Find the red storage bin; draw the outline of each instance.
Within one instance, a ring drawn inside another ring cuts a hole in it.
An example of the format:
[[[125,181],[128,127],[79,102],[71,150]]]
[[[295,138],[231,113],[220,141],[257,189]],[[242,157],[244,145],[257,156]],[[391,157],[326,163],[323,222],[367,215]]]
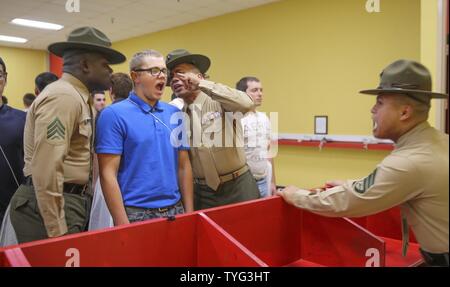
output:
[[[16,247],[17,248],[1,249],[0,250],[0,267],[15,267],[17,266],[28,267],[30,266],[27,259],[25,257],[22,252],[20,248]]]
[[[409,231],[410,236],[409,237],[410,242],[407,254],[404,258],[402,255],[402,248],[401,215],[399,207],[395,207],[383,212],[364,217],[354,218],[349,218],[382,239],[386,244],[386,266],[392,267],[417,266],[423,263],[423,260],[419,250],[419,246],[411,228]]]
[[[4,267],[9,266],[8,262],[6,258],[6,256],[3,249],[0,248],[0,267]]]
[[[209,217],[245,247],[269,266],[366,266],[368,259],[368,251],[376,249],[379,256],[379,265],[384,266],[384,242],[372,234],[348,219],[342,218],[329,218],[316,215],[296,208],[287,204],[279,197],[270,198],[207,210],[204,213]]]
[[[89,232],[13,246],[0,250],[0,266],[178,266],[182,267],[211,266],[246,266],[250,267],[283,266],[313,267],[320,266],[416,266],[422,262],[418,247],[413,238],[407,257],[401,257],[401,241],[400,216],[398,210],[391,210],[375,215],[355,219],[323,217],[294,207],[285,203],[279,196],[215,208],[176,217],[176,220],[158,219],[99,231]]]
[[[33,242],[9,248],[8,250],[18,250],[23,252],[23,260],[14,260],[12,266],[26,266],[27,262],[32,266],[64,266],[68,265],[83,266],[182,266],[264,266],[256,257],[248,253],[237,244],[233,238],[229,238],[222,230],[202,214],[195,213],[177,217],[173,222],[165,219],[158,219],[110,229],[67,236],[59,238]],[[73,260],[74,256],[78,256],[78,262]],[[5,266],[9,263],[4,260]]]

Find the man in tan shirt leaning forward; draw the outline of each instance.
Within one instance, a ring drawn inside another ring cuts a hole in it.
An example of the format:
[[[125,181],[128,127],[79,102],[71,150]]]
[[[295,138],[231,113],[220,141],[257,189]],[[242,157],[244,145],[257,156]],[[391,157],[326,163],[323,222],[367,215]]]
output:
[[[329,182],[333,187],[321,192],[315,193],[289,186],[278,193],[289,203],[301,208],[326,216],[335,217],[339,216],[356,217],[374,214],[398,205],[401,207],[403,228],[403,252],[405,256],[408,245],[408,225],[412,228],[420,245],[424,261],[431,266],[449,266],[449,137],[430,126],[427,121],[431,98],[448,98],[445,94],[431,92],[431,74],[422,64],[413,61],[399,60],[386,67],[381,74],[381,83],[377,89],[360,91],[363,93],[377,96],[376,103],[371,111],[374,124],[373,133],[376,138],[390,139],[395,142],[395,150],[385,158],[368,177],[360,180],[353,180]]]

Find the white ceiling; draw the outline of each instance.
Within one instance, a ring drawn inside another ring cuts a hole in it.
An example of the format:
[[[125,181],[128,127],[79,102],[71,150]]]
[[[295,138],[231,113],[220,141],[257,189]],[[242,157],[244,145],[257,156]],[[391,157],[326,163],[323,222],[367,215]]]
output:
[[[17,44],[0,41],[0,46],[7,46],[37,49],[46,49],[50,43],[66,40],[67,36],[73,29],[84,26],[94,26],[106,34],[113,42],[190,23],[204,19],[277,1],[280,0],[80,0],[80,13],[70,13],[65,10],[67,0],[0,0],[0,35],[28,38],[27,44]],[[64,29],[57,31],[45,30],[14,25],[9,23],[13,18],[22,18],[64,25]]]

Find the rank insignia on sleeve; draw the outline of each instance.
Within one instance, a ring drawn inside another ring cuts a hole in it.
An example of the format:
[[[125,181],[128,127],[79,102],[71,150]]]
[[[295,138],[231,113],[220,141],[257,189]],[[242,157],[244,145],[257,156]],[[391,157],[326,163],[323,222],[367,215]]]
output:
[[[65,139],[65,128],[61,121],[60,121],[58,117],[56,117],[47,127],[47,139],[52,141],[54,140],[56,141]]]
[[[374,183],[377,171],[376,168],[370,175],[363,179],[358,181],[356,181],[353,183],[353,187],[356,192],[361,193],[361,194],[366,192]]]

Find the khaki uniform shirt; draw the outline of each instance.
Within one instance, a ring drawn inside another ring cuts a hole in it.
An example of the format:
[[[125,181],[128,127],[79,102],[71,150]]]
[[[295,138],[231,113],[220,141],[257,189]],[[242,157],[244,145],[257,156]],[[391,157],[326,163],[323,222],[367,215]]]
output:
[[[399,204],[422,249],[432,253],[444,253],[449,251],[449,137],[433,128],[425,121],[414,128],[399,139],[392,153],[384,159],[372,174],[363,179],[355,181],[347,181],[345,185],[335,187],[319,193],[312,194],[308,191],[300,190],[287,200],[292,202],[297,206],[325,216],[342,216],[353,217],[364,216],[377,213],[395,206]]]
[[[27,115],[24,136],[25,165],[24,170],[25,177],[32,175],[33,183],[39,208],[49,237],[60,236],[68,232],[64,211],[63,184],[65,182],[80,184],[86,184],[89,180],[89,176],[91,169],[91,145],[93,130],[92,117],[93,113],[89,100],[89,92],[86,86],[76,78],[65,72],[60,79],[48,86],[33,103]]]
[[[204,173],[213,172],[218,174],[218,176],[229,174],[245,166],[246,162],[246,158],[244,150],[242,127],[240,121],[244,114],[251,110],[254,106],[253,100],[245,93],[228,87],[224,85],[205,80],[201,80],[199,87],[201,92],[190,106],[184,105],[183,109],[189,116],[190,127],[189,129],[191,149],[189,153],[194,177],[204,179],[208,175]]]

